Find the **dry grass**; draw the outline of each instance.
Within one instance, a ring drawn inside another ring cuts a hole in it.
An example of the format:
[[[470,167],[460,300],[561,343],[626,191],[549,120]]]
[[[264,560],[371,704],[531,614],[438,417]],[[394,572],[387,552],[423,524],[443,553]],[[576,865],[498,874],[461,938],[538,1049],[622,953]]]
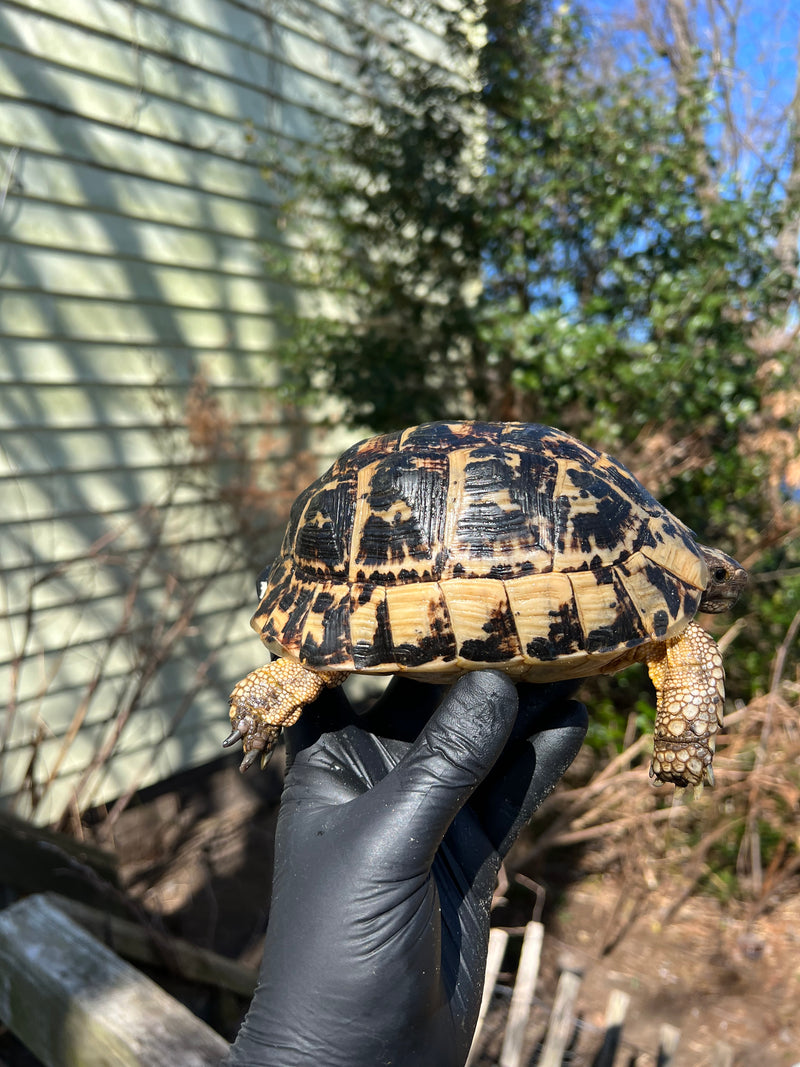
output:
[[[800,884],[800,679],[781,679],[781,666],[800,626],[799,612],[776,656],[771,690],[728,716],[715,756],[716,786],[696,793],[653,787],[646,772],[652,738],[641,736],[584,784],[562,789],[548,803],[557,810],[543,811],[542,821],[522,840],[510,858],[511,873],[537,868],[551,850],[582,847],[581,868],[588,872],[623,871],[630,893],[638,886],[643,895],[669,879],[673,886],[670,904],[662,918],[668,921],[701,885],[727,901],[735,900],[752,919]]]

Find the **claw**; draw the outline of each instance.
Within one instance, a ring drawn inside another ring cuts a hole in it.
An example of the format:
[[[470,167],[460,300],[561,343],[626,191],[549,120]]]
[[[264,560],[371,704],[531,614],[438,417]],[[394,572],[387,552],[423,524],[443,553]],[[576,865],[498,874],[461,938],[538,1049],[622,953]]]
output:
[[[243,738],[244,734],[239,728],[234,728],[230,735],[223,740],[222,746],[226,748],[230,747],[235,744]]]
[[[264,770],[267,766],[271,760],[274,752],[274,748],[269,748],[271,749],[263,751],[262,753],[260,765],[260,770]]]
[[[713,769],[710,764],[705,767],[705,780],[710,787],[713,787],[715,784],[715,778]]]
[[[239,769],[240,773],[244,773],[254,764],[260,753],[260,749],[254,748],[245,754],[240,764]]]

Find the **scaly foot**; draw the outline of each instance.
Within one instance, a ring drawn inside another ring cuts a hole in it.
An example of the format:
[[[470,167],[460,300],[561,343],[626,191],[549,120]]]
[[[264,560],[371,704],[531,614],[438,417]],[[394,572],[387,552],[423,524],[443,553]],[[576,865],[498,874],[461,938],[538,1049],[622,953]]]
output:
[[[261,769],[266,766],[283,727],[293,725],[298,719],[304,707],[316,699],[325,687],[336,687],[347,677],[346,672],[312,671],[291,660],[278,659],[250,673],[236,685],[230,696],[230,716],[233,727],[231,734],[223,741],[223,747],[229,747],[242,739],[244,756],[239,769],[244,772],[261,756]]]
[[[712,637],[693,621],[680,635],[662,645],[648,660],[649,673],[657,692],[657,707],[651,775],[658,782],[672,782],[679,786],[699,786],[704,780],[713,785],[712,759],[715,747],[715,736],[723,723],[724,673],[721,654]]]

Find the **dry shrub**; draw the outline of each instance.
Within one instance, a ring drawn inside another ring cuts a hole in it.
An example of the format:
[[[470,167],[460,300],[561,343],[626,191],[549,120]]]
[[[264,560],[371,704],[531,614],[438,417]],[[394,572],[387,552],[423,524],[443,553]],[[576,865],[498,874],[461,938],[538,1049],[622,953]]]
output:
[[[212,501],[225,507],[233,521],[234,535],[246,543],[253,537],[283,525],[295,496],[318,474],[318,458],[309,441],[311,430],[291,409],[281,408],[266,396],[263,402],[261,426],[254,432],[242,427],[225,409],[204,375],[200,372],[194,378],[186,400],[185,423],[192,454],[191,466],[208,485]],[[269,471],[269,484],[265,480],[265,471]]]

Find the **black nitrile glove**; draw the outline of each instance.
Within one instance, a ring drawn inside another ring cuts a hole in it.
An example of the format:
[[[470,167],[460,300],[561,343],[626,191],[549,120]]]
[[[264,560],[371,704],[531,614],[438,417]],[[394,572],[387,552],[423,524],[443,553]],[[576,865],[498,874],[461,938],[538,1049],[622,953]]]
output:
[[[574,683],[518,688],[501,673],[487,670],[462,677],[431,717],[442,690],[398,677],[368,716],[356,718],[340,690],[330,691],[305,711],[299,723],[287,731],[287,774],[277,828],[274,885],[260,981],[242,1028],[225,1063],[230,1067],[454,1067],[465,1063],[480,1006],[488,941],[490,904],[499,865],[518,833],[573,760],[586,734],[586,709],[570,699]]]

